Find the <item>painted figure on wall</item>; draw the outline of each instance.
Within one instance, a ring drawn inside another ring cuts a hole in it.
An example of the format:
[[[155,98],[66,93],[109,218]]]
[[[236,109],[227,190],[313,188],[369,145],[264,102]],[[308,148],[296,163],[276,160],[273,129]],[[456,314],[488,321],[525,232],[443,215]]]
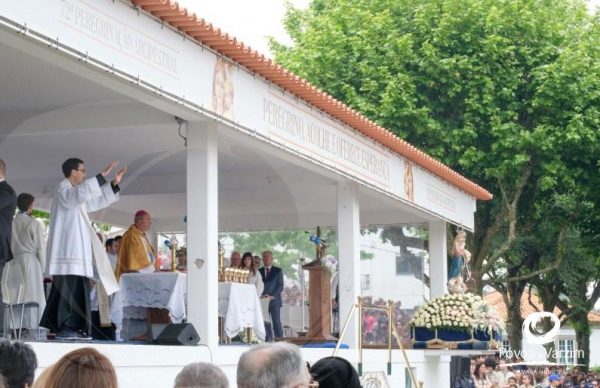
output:
[[[234,70],[234,65],[218,58],[215,63],[213,78],[212,103],[212,108],[214,112],[228,119],[233,120],[234,118],[234,89],[233,82],[231,78]]]
[[[406,160],[405,161],[404,184],[404,188],[405,198],[414,203],[414,193],[413,170],[413,163]]]
[[[471,254],[465,247],[466,243],[466,232],[460,228],[456,234],[453,244],[450,250],[450,255],[451,259],[448,274],[448,291],[451,293],[466,293],[467,287],[464,282],[462,272],[466,268],[468,273],[468,263],[470,262]]]

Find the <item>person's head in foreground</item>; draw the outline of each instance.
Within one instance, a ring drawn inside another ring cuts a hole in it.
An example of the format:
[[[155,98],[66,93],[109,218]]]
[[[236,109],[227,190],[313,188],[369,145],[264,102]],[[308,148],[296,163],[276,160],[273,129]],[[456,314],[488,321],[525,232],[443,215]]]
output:
[[[558,387],[560,384],[560,376],[556,374],[551,374],[548,376],[548,380],[550,384],[550,387]]]
[[[45,388],[118,388],[116,373],[114,367],[108,358],[93,348],[88,347],[75,350],[66,354],[53,365],[47,377]]]
[[[319,388],[334,388],[338,387],[353,388],[360,388],[361,386],[358,374],[350,362],[345,359],[338,357],[326,357],[316,362],[311,368],[310,372],[315,381],[319,383]]]
[[[306,387],[310,382],[310,376],[307,368],[299,348],[295,345],[287,343],[279,342],[277,343],[257,345],[242,354],[238,363],[237,376],[237,380],[238,388],[287,388]]]
[[[229,388],[228,379],[222,370],[217,366],[213,364],[201,362],[196,363],[192,363],[185,366],[176,377],[174,388]]]
[[[48,368],[47,366],[35,380],[33,384],[32,388],[45,388],[47,387],[47,383],[48,377],[52,369],[52,365],[48,366]]]
[[[32,386],[34,379],[37,366],[37,358],[31,346],[22,342],[11,342],[4,339],[0,339],[0,374],[4,379],[4,384],[9,388],[28,388]]]

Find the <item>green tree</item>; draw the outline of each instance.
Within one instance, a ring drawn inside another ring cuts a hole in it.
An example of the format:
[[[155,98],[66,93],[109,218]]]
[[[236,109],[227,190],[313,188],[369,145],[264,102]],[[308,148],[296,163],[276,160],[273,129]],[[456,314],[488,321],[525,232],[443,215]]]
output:
[[[307,263],[316,258],[315,244],[308,239],[316,231],[292,230],[276,230],[274,231],[246,232],[238,233],[225,233],[221,235],[221,238],[227,237],[232,239],[235,249],[242,253],[248,251],[260,256],[264,250],[272,250],[276,264],[282,268],[285,275],[294,280],[298,279],[298,267],[300,258],[305,258]],[[322,228],[322,238],[326,240],[328,246],[325,253],[338,257],[337,235],[334,229]],[[361,260],[369,260],[373,258],[373,254],[365,251],[361,250]]]
[[[586,186],[598,172],[598,137],[600,133],[600,55],[598,47],[598,18],[588,14],[583,1],[569,0],[313,0],[307,11],[289,9],[284,23],[294,43],[290,48],[272,41],[277,61],[331,94],[493,192],[495,199],[487,203],[478,203],[474,234],[468,243],[472,254],[473,290],[480,293],[486,282],[496,286],[516,302],[528,280],[555,268],[541,265],[540,257],[518,248],[518,238],[531,236],[545,216],[544,200],[576,188],[578,196],[587,198],[593,194],[578,186]],[[589,225],[598,220],[597,212],[588,216]]]
[[[302,230],[277,230],[273,231],[256,232],[238,233],[226,233],[220,237],[230,237],[234,242],[234,248],[242,253],[249,251],[256,255],[260,256],[263,251],[268,250],[273,251],[273,255],[276,265],[282,268],[285,275],[289,278],[294,279],[298,279],[298,267],[300,258],[306,258],[306,264],[315,258],[315,245],[309,239],[309,235],[314,234],[314,230],[308,233]],[[329,245],[326,252],[337,257],[337,237],[334,230],[323,228],[322,233],[322,238],[326,240]]]
[[[555,197],[552,205],[555,212],[563,213],[562,217],[556,214],[545,222],[543,228],[539,228],[531,242],[530,249],[539,252],[543,262],[557,262],[557,268],[550,272],[536,276],[530,280],[540,297],[544,311],[553,311],[556,307],[560,309],[561,324],[570,323],[575,329],[578,353],[576,362],[583,365],[586,370],[589,366],[590,339],[591,331],[588,315],[600,297],[600,255],[597,248],[598,234],[582,227],[587,224],[588,215],[598,213],[593,209],[597,206],[592,202],[579,199],[574,194]],[[553,343],[546,346],[549,355],[553,355]],[[562,225],[553,223],[560,218],[567,221]],[[550,329],[550,323],[546,321],[546,329]]]

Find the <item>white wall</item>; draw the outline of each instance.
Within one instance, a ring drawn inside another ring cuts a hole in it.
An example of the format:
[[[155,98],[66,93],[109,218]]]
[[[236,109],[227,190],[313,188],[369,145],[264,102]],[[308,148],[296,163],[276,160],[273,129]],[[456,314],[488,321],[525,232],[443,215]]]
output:
[[[402,308],[410,309],[422,305],[424,301],[429,295],[429,290],[421,280],[409,274],[396,275],[396,257],[400,252],[400,248],[388,243],[382,243],[380,239],[377,235],[370,234],[361,237],[361,250],[365,251],[369,253],[373,253],[373,258],[368,260],[361,260],[361,280],[364,274],[370,275],[370,288],[362,291],[362,296],[371,296],[375,298],[398,300],[402,302]],[[424,272],[428,269],[424,266]]]

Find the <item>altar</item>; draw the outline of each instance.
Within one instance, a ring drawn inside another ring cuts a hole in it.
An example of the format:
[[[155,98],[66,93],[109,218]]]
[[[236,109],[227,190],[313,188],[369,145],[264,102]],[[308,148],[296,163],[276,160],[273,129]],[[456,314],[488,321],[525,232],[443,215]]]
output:
[[[121,276],[119,282],[120,290],[112,297],[111,312],[111,319],[116,326],[121,338],[126,339],[142,334],[147,331],[148,324],[147,320],[149,308],[167,309],[171,323],[180,323],[186,319],[186,303],[187,297],[186,274],[179,272],[160,272],[156,273],[126,273]]]
[[[223,329],[225,335],[229,338],[233,338],[241,333],[248,328],[252,329],[257,338],[264,342],[265,338],[265,330],[263,313],[261,307],[261,302],[258,297],[256,291],[256,287],[252,284],[225,282],[219,283],[218,316],[223,319]]]

